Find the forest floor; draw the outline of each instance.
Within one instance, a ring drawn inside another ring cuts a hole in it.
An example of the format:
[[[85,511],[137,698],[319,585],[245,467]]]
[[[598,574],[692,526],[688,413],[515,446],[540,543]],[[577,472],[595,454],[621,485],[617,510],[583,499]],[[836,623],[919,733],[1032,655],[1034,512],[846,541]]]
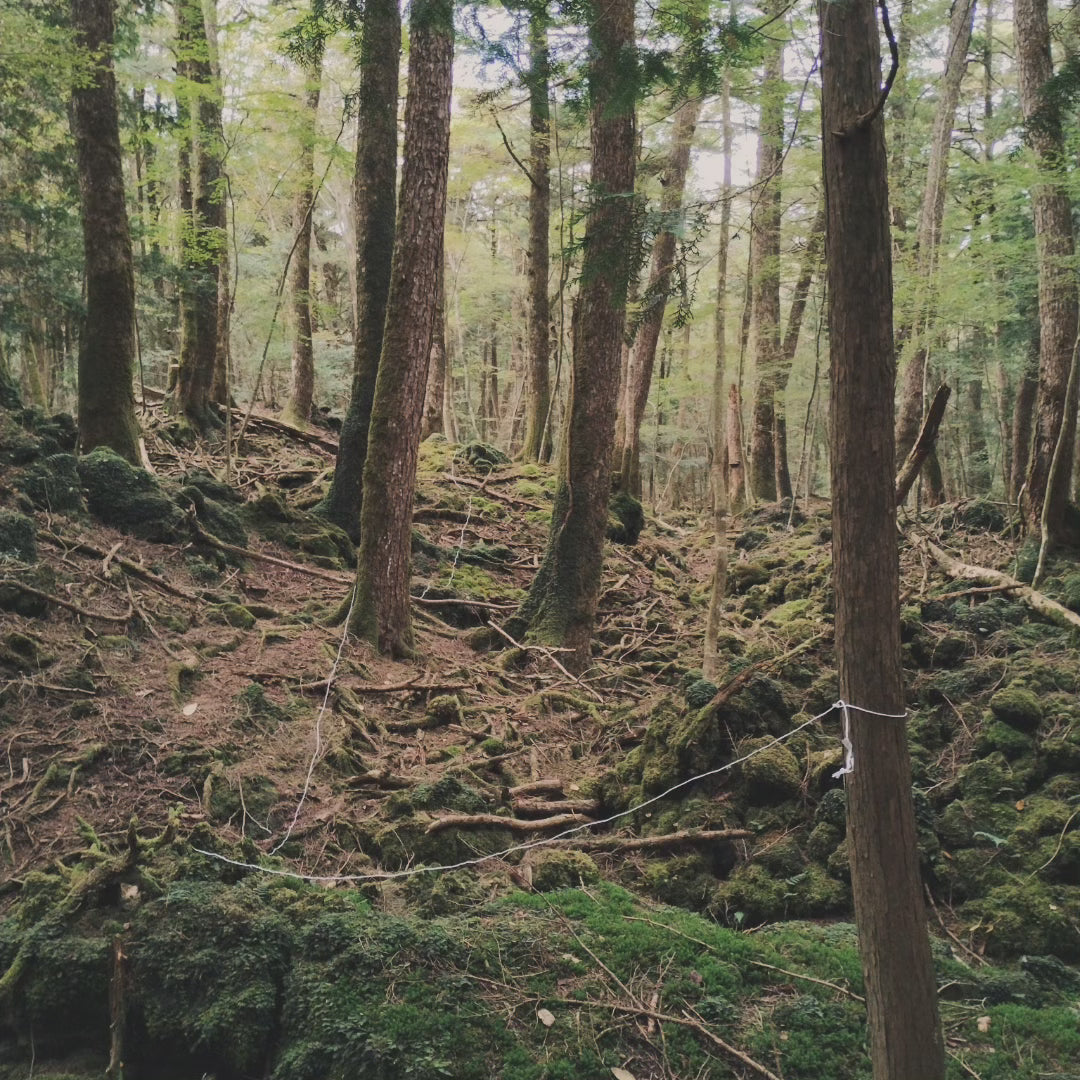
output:
[[[0,416],[0,1077],[116,1075],[122,1060],[131,1076],[620,1078],[758,1076],[797,1080],[869,1076],[859,967],[850,908],[833,657],[828,505],[757,508],[735,519],[718,684],[699,672],[714,540],[689,514],[650,523],[634,544],[608,544],[593,666],[579,678],[564,671],[557,651],[512,641],[500,628],[528,587],[546,538],[554,480],[548,469],[493,460],[486,449],[424,443],[414,525],[415,659],[392,663],[347,635],[338,619],[352,586],[350,542],[313,513],[333,466],[332,434],[300,440],[256,420],[224,486],[219,461],[175,441],[163,416],[147,417],[152,484],[109,455],[71,458],[70,428],[30,412]],[[1071,611],[1080,608],[1080,575],[1062,555],[1039,592],[1065,605],[1037,612],[1020,589],[945,572],[933,543],[967,562],[1031,580],[1033,549],[1011,535],[1005,506],[972,501],[904,521],[902,601],[916,799],[951,1077],[1071,1077],[1080,1058],[1080,775],[1080,658]]]

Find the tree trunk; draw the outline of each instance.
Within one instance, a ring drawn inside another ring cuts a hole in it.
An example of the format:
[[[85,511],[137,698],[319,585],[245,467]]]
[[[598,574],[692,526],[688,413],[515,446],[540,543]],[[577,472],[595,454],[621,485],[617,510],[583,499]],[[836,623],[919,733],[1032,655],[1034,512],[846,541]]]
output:
[[[1060,117],[1055,109],[1044,105],[1041,91],[1053,74],[1050,45],[1047,0],[1015,0],[1014,17],[1021,104],[1029,141],[1043,176],[1031,192],[1038,253],[1039,289],[1040,360],[1031,456],[1021,508],[1031,531],[1037,531],[1044,516],[1051,544],[1060,539],[1071,480],[1071,468],[1061,469],[1054,490],[1048,491],[1051,463],[1059,436],[1071,447],[1075,433],[1076,400],[1067,400],[1068,375],[1077,334],[1078,309],[1075,269],[1069,264],[1075,251],[1070,198],[1064,173],[1064,144]],[[1050,500],[1049,512],[1043,516],[1043,500]]]
[[[394,242],[397,165],[397,127],[401,34],[400,0],[367,0],[364,10],[358,98],[358,137],[354,181],[357,313],[354,346],[354,365],[350,399],[342,426],[335,469],[329,493],[320,510],[354,539],[358,539],[363,486],[363,474],[373,399],[381,355]]]
[[[656,235],[653,245],[649,277],[644,296],[645,310],[628,356],[624,403],[623,442],[618,448],[618,489],[641,499],[640,450],[640,431],[650,388],[657,347],[671,290],[683,198],[693,139],[702,105],[702,98],[690,98],[682,103],[676,113],[671,147],[665,171],[666,180],[660,205],[661,218],[666,227]]]
[[[312,337],[311,278],[311,247],[315,189],[314,150],[317,131],[322,69],[322,48],[320,44],[310,60],[301,66],[306,82],[304,97],[302,143],[298,160],[299,182],[294,197],[292,220],[294,232],[297,237],[290,270],[289,286],[293,335],[290,372],[291,376],[289,397],[282,414],[284,420],[302,427],[309,423],[312,411],[314,388],[314,361]]]
[[[889,214],[883,118],[877,110],[881,93],[879,37],[874,0],[831,3],[820,2],[824,171],[827,212],[827,285],[830,302],[831,412],[835,636],[841,698],[861,708],[891,715],[905,713],[900,651],[893,417],[895,378]],[[870,1050],[875,1080],[942,1080],[945,1072],[934,975],[920,879],[905,720],[849,710],[855,770],[846,776],[851,877],[867,1000]]]
[[[220,196],[221,200],[220,225],[223,231],[218,251],[218,282],[215,360],[211,399],[216,405],[225,406],[231,405],[231,388],[229,384],[231,372],[231,319],[233,298],[231,289],[226,196],[228,190],[227,177],[222,167],[220,182]],[[223,87],[218,44],[217,0],[203,0],[211,75],[215,86]],[[213,129],[221,134],[222,126],[220,100]]]
[[[72,19],[78,42],[86,50],[92,65],[88,79],[73,90],[71,118],[76,145],[85,257],[86,315],[80,338],[78,385],[79,448],[84,454],[98,446],[107,446],[135,465],[140,463],[132,381],[134,366],[134,279],[132,247],[125,201],[115,77],[112,64],[114,33],[114,0],[72,0]]]
[[[401,193],[382,350],[372,408],[364,473],[355,604],[349,628],[393,656],[411,655],[413,646],[409,590],[413,498],[422,414],[437,308],[437,285],[443,254],[448,167],[454,43],[452,3],[448,0],[413,0],[410,19],[410,42]]]
[[[220,250],[225,241],[223,193],[221,189],[221,115],[220,90],[211,73],[209,44],[201,0],[176,0],[177,73],[181,83],[178,100],[181,153],[181,276],[180,281],[181,337],[174,406],[199,434],[218,424],[211,409],[217,347],[219,266]]]
[[[592,200],[587,215],[581,287],[573,314],[573,350],[569,415],[560,453],[559,477],[553,506],[551,531],[545,557],[520,614],[535,640],[573,650],[563,658],[569,668],[582,670],[588,662],[599,592],[611,480],[610,475],[626,297],[634,243],[635,120],[629,88],[635,85],[633,0],[607,0],[589,7],[591,56],[588,77],[591,104]]]
[[[436,312],[434,325],[428,378],[421,431],[421,441],[435,433],[447,433],[445,410],[448,392],[447,383],[448,378],[445,327],[445,273],[444,260],[440,259],[437,269],[436,298]]]
[[[774,401],[773,434],[776,489],[779,498],[792,498],[793,494],[788,464],[786,416],[786,391],[797,348],[810,287],[821,260],[824,241],[825,211],[823,202],[815,214],[806,243],[781,348],[780,361],[777,371]]]
[[[1034,413],[1038,387],[1039,344],[1036,336],[1021,374],[1014,401],[1012,428],[1012,467],[1010,472],[1009,497],[1010,502],[1019,502],[1026,479],[1031,457]]]
[[[529,14],[529,37],[530,67],[527,79],[530,100],[529,219],[529,253],[528,258],[529,308],[528,389],[526,401],[525,434],[521,457],[526,462],[546,461],[550,457],[551,439],[548,421],[551,404],[549,364],[550,360],[549,243],[550,219],[550,112],[549,96],[550,58],[547,33],[548,17],[546,6],[538,4]]]
[[[778,498],[774,441],[774,414],[778,372],[781,365],[780,288],[781,189],[784,146],[784,101],[786,86],[783,76],[783,40],[778,34],[766,37],[757,156],[758,197],[752,214],[751,237],[752,314],[754,332],[756,377],[751,427],[749,486],[754,497],[767,501]],[[770,0],[765,13],[779,18],[787,8],[778,0]]]
[[[887,102],[888,116],[887,130],[889,137],[889,162],[888,169],[891,221],[901,238],[897,246],[903,246],[903,238],[908,226],[908,208],[910,165],[907,152],[912,109],[911,92],[909,80],[909,57],[911,52],[913,0],[901,0],[897,30],[898,70]]]
[[[727,459],[728,481],[727,486],[729,507],[732,513],[737,513],[743,509],[746,503],[746,474],[743,458],[743,438],[741,397],[738,383],[732,383],[729,390],[728,401],[727,432]]]
[[[933,291],[938,249],[944,214],[948,160],[962,80],[965,73],[975,11],[975,0],[954,0],[951,17],[945,72],[940,84],[941,92],[936,111],[926,181],[916,237],[917,249],[917,301],[913,312],[899,336],[906,343],[907,359],[899,414],[896,421],[896,444],[897,466],[906,458],[918,434],[923,415],[927,352],[926,343],[934,317]]]

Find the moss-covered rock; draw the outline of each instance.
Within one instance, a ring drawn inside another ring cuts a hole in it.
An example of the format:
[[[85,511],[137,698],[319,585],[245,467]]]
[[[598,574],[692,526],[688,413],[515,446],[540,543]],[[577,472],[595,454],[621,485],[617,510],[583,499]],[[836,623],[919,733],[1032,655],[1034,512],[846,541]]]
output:
[[[798,874],[785,878],[774,877],[762,866],[752,862],[739,868],[731,879],[718,887],[713,900],[713,908],[726,913],[727,920],[752,925],[767,921],[804,917],[820,917],[846,910],[849,892],[843,883],[830,876],[819,866],[811,864]]]
[[[757,750],[756,754],[741,765],[741,772],[749,802],[754,805],[771,805],[788,800],[799,794],[802,782],[802,775],[797,758],[789,748],[782,744],[769,745],[773,740],[747,740],[739,746],[739,757]]]
[[[179,543],[190,539],[191,532],[184,514],[153,478],[143,470],[134,467],[110,449],[99,447],[78,461],[78,471],[90,513],[106,524],[140,538],[154,542]]]
[[[693,911],[701,911],[707,909],[713,901],[717,883],[708,859],[701,855],[684,855],[648,862],[644,869],[642,883],[650,895],[662,902]],[[635,877],[639,876],[639,871],[632,871]]]
[[[1016,727],[1000,721],[990,720],[980,730],[975,743],[976,752],[981,755],[1000,752],[1008,759],[1014,759],[1033,752],[1036,743],[1032,737]]]
[[[250,629],[256,624],[256,619],[249,609],[243,605],[235,603],[225,603],[217,605],[213,605],[208,609],[207,616],[209,620],[239,629]]]
[[[23,514],[11,510],[0,508],[0,561],[6,559],[29,563],[37,562],[36,536],[36,528],[32,519]]]
[[[461,447],[455,455],[455,460],[465,463],[482,472],[490,472],[500,466],[510,464],[510,459],[504,452],[489,444],[481,442],[473,442]]]
[[[599,871],[593,859],[584,852],[540,849],[529,857],[527,864],[531,869],[533,888],[540,892],[549,892],[567,888],[573,888],[595,883],[600,880]]]
[[[702,678],[698,678],[687,687],[685,693],[685,699],[688,707],[692,709],[701,709],[708,705],[718,691],[717,685],[709,680]]]
[[[1047,886],[1035,880],[1009,882],[993,888],[983,897],[966,903],[960,913],[972,927],[977,940],[982,942],[989,956],[1006,958],[1027,954],[1052,955],[1068,962],[1076,962],[1080,957],[1080,900],[1073,889],[1069,892]]]
[[[1005,723],[1025,731],[1030,731],[1037,728],[1043,717],[1043,708],[1037,696],[1024,686],[1013,683],[994,694],[990,701],[990,709],[995,717]]]
[[[59,453],[29,464],[14,479],[14,485],[28,496],[37,508],[56,513],[70,513],[83,509],[83,497],[77,467],[77,459],[73,454]]]
[[[247,547],[247,533],[237,512],[223,502],[207,495],[203,489],[192,484],[182,487],[177,496],[177,503],[183,508],[192,507],[199,522],[203,529],[220,540],[233,545],[243,547]]]
[[[451,724],[459,724],[463,723],[462,705],[458,697],[452,694],[436,695],[428,701],[424,715],[424,726],[430,728],[442,727]]]

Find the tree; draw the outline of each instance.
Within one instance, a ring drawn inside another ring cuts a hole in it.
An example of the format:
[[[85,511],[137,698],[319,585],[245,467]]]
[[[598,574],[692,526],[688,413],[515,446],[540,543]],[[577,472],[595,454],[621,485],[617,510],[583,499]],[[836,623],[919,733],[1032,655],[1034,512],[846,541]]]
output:
[[[401,19],[398,0],[366,0],[360,56],[360,84],[358,94],[358,135],[353,193],[356,230],[356,316],[352,386],[347,410],[343,421],[333,479],[322,512],[357,541],[362,499],[364,463],[367,451],[369,427],[382,348],[394,246],[397,167],[397,128],[401,35]]]
[[[648,280],[643,299],[644,311],[628,357],[625,380],[624,421],[621,425],[622,443],[616,448],[619,490],[637,498],[641,498],[640,452],[640,431],[650,388],[657,346],[663,325],[667,302],[672,289],[677,240],[682,231],[682,204],[693,139],[702,105],[701,97],[693,97],[684,101],[676,111],[670,151],[667,158],[660,208],[661,226],[654,239]]]
[[[290,370],[291,377],[289,398],[283,412],[283,419],[304,426],[310,421],[314,388],[314,359],[312,337],[311,280],[311,245],[315,190],[314,151],[317,129],[322,70],[323,40],[317,35],[305,52],[300,64],[305,80],[303,103],[303,126],[298,167],[300,178],[294,195],[293,222],[297,239],[290,271],[289,286],[293,320],[293,339]]]
[[[827,279],[830,334],[834,584],[836,600],[835,635],[841,699],[883,715],[849,711],[855,770],[847,777],[848,831],[852,884],[867,999],[874,1080],[942,1080],[944,1055],[938,1019],[937,996],[921,890],[905,723],[904,708],[900,652],[893,415],[895,368],[892,317],[892,282],[885,147],[881,107],[879,37],[874,0],[850,0],[846,4],[821,2],[823,148],[827,219]]]
[[[211,408],[217,352],[218,306],[220,254],[225,242],[225,223],[221,165],[221,114],[220,87],[213,78],[210,62],[210,48],[201,0],[176,0],[177,93],[180,135],[180,206],[181,214],[180,353],[174,389],[174,408],[201,434],[217,424]]]
[[[1076,428],[1075,390],[1069,395],[1069,373],[1077,343],[1078,303],[1075,269],[1070,265],[1075,251],[1070,198],[1064,175],[1064,143],[1060,116],[1042,94],[1053,73],[1047,0],[1016,0],[1014,12],[1021,103],[1029,140],[1040,174],[1031,192],[1038,256],[1040,355],[1032,448],[1022,503],[1023,512],[1030,530],[1040,530],[1045,523],[1046,539],[1051,544],[1061,537],[1070,486],[1070,467],[1059,468],[1051,486],[1051,467],[1059,438],[1065,447],[1072,447]],[[1071,466],[1071,453],[1063,460]]]
[[[528,389],[526,400],[525,434],[521,457],[528,462],[549,460],[551,449],[550,420],[551,398],[549,367],[550,341],[550,306],[548,293],[550,208],[550,124],[549,83],[551,65],[547,31],[547,2],[538,2],[530,9],[528,31],[530,65],[526,80],[529,92],[530,112],[529,204]]]
[[[132,385],[134,362],[134,279],[132,247],[126,208],[115,79],[112,62],[114,35],[114,0],[72,0],[72,16],[77,35],[89,58],[89,75],[73,89],[71,117],[77,153],[85,258],[86,314],[79,346],[78,413],[80,451],[87,452],[98,446],[108,446],[132,463],[139,463],[138,430]]]
[[[633,105],[638,70],[634,57],[634,0],[606,0],[588,5],[590,57],[587,75],[591,122],[591,199],[587,212],[580,290],[573,311],[573,343],[570,400],[560,456],[550,535],[542,563],[514,625],[524,624],[536,640],[573,650],[564,657],[568,667],[583,669],[588,661],[599,593],[607,515],[626,298],[634,247],[635,119]]]
[[[781,23],[776,22],[787,8],[781,0],[772,0],[765,12],[773,23],[767,39],[764,71],[762,79],[757,158],[758,192],[753,211],[751,229],[752,316],[754,330],[756,379],[750,438],[750,464],[749,487],[755,497],[768,501],[791,494],[777,489],[777,462],[775,457],[774,418],[778,371],[781,365],[780,288],[781,194],[784,147],[784,103],[786,87],[783,76],[784,48]]]
[[[381,355],[371,413],[364,473],[356,590],[350,629],[393,656],[409,656],[413,645],[409,595],[412,510],[421,423],[437,306],[438,276],[442,260],[449,157],[450,112],[453,66],[453,7],[450,0],[413,0],[410,21],[410,41],[401,194]]]

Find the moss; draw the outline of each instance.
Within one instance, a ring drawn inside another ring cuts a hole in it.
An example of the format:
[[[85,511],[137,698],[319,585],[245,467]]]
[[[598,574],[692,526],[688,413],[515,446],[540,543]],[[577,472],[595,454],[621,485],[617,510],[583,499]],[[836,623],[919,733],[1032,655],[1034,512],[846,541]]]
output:
[[[191,534],[184,514],[152,477],[142,469],[137,469],[110,449],[99,447],[78,461],[78,471],[90,512],[104,523],[142,539],[155,542],[178,543],[188,540]]]
[[[18,512],[0,508],[0,563],[6,559],[15,560],[26,563],[33,563],[37,561],[36,528],[32,519]]]
[[[433,784],[421,784],[414,789],[411,795],[412,804],[419,809],[446,809],[466,813],[478,813],[489,809],[487,802],[478,792],[452,773],[443,776]]]
[[[607,530],[607,538],[616,543],[631,546],[636,544],[645,524],[644,510],[639,500],[624,491],[618,491],[609,500],[609,522]]]
[[[541,849],[529,857],[528,864],[531,868],[533,888],[540,892],[548,892],[594,884],[600,880],[599,871],[593,859],[584,852]]]
[[[1075,808],[1066,802],[1039,796],[1033,796],[1022,801],[1014,836],[1015,843],[1022,849],[1030,847],[1038,838],[1049,835],[1059,837],[1067,826],[1080,828],[1080,815],[1074,815]]]
[[[239,777],[234,781],[226,777],[223,769],[219,765],[212,769],[204,784],[203,795],[203,806],[210,820],[221,824],[234,823],[242,826],[246,836],[264,836],[270,814],[279,801],[279,793],[275,784],[269,777],[258,775]]]
[[[1035,572],[1037,568],[1040,544],[1037,538],[1032,537],[1025,541],[1016,554],[1014,575],[1018,580],[1030,584],[1034,578]]]
[[[226,504],[207,494],[204,488],[190,484],[180,489],[177,498],[177,504],[183,509],[193,507],[197,518],[205,531],[225,542],[237,546],[246,547],[248,542],[246,531],[237,512]]]
[[[824,821],[814,826],[807,839],[807,853],[816,860],[824,862],[842,840],[844,835],[843,830],[830,823]]]
[[[975,742],[975,749],[978,754],[984,755],[999,751],[1007,758],[1014,759],[1033,752],[1035,745],[1034,739],[1021,730],[1006,723],[992,720],[981,728]]]
[[[78,474],[76,457],[68,452],[50,456],[30,464],[13,479],[15,487],[26,494],[38,509],[56,513],[66,513],[77,512],[83,508],[83,498]]]
[[[710,861],[702,855],[685,855],[647,862],[642,878],[638,869],[630,871],[635,878],[641,877],[641,883],[649,894],[662,902],[693,911],[705,911],[713,900],[717,885],[716,877],[711,873]]]
[[[761,922],[800,917],[819,917],[847,910],[848,892],[843,883],[828,876],[821,867],[811,864],[803,871],[785,878],[774,877],[762,866],[751,863],[739,868],[729,881],[719,886],[714,896],[713,908],[727,913],[728,919],[753,925]],[[735,919],[735,913],[742,913],[743,919]]]
[[[764,584],[770,580],[771,574],[768,568],[764,564],[756,562],[737,562],[728,567],[728,584],[732,595],[745,595],[752,586]]]
[[[208,609],[207,616],[210,621],[220,623],[238,629],[248,630],[255,626],[256,620],[254,616],[247,607],[236,603],[225,603],[218,605],[213,605]]]
[[[510,464],[510,458],[500,450],[492,445],[480,442],[474,442],[461,447],[455,455],[455,460],[469,465],[481,472],[488,473],[500,466]]]
[[[763,746],[766,747],[742,764],[741,771],[748,799],[752,805],[774,805],[797,795],[801,791],[802,775],[797,758],[787,746],[781,744],[769,745],[773,740],[747,740],[738,747],[739,757]]]
[[[709,704],[719,689],[716,684],[703,678],[698,678],[687,687],[685,693],[685,700],[690,709],[701,709]]]
[[[235,697],[240,710],[237,722],[240,727],[254,727],[266,730],[274,730],[281,724],[289,721],[292,717],[290,710],[279,705],[268,697],[262,684],[251,682]]]
[[[994,694],[990,701],[991,712],[1001,721],[1019,729],[1027,731],[1034,730],[1043,719],[1043,708],[1037,696],[1024,686],[1014,683]]]
[[[996,799],[1003,791],[1017,796],[1021,793],[1015,787],[1012,772],[1004,756],[999,753],[994,753],[985,758],[975,760],[962,768],[958,778],[960,790],[966,798]]]
[[[14,630],[0,636],[0,664],[21,673],[28,673],[44,667],[53,662],[53,658],[45,653],[38,641],[27,635]]]
[[[1025,881],[1012,881],[989,890],[985,897],[965,903],[960,913],[968,922],[977,941],[982,942],[988,956],[1006,958],[1026,954],[1051,955],[1070,963],[1080,959],[1080,900],[1033,880]]]
[[[457,695],[446,694],[435,696],[428,701],[424,714],[425,722],[423,726],[429,728],[441,727],[450,724],[463,724],[463,718],[462,705]]]

